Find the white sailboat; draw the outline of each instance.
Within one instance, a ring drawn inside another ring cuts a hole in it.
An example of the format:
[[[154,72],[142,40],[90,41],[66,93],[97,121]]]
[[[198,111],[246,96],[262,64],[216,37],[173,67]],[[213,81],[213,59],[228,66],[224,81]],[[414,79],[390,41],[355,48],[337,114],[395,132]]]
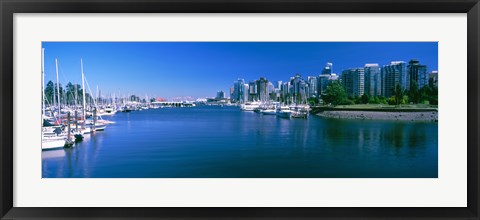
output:
[[[83,104],[83,125],[81,131],[82,129],[83,134],[90,134],[91,132],[91,131],[90,127],[87,127],[86,124],[86,114],[87,116],[86,109],[86,103],[85,86],[85,78],[83,68],[83,59],[81,59],[81,66],[82,82],[82,86]]]
[[[83,99],[84,110],[83,118],[84,126],[83,126],[85,130],[84,133],[86,132],[90,133],[96,131],[102,131],[106,129],[107,125],[106,123],[102,123],[101,121],[98,121],[96,117],[98,117],[96,110],[97,108],[97,104],[94,99],[95,110],[94,108],[93,120],[87,120],[86,117],[86,109],[85,90],[85,75],[83,69],[83,61],[81,58],[81,65],[82,79]],[[88,86],[88,81],[87,84]]]
[[[42,128],[42,144],[41,145],[42,150],[50,150],[63,148],[65,144],[65,138],[61,136],[58,136],[54,131],[55,127],[46,127],[48,128]],[[42,48],[42,65],[41,69],[42,75],[42,126],[43,127],[43,123],[45,118],[45,104],[44,83],[44,48]]]

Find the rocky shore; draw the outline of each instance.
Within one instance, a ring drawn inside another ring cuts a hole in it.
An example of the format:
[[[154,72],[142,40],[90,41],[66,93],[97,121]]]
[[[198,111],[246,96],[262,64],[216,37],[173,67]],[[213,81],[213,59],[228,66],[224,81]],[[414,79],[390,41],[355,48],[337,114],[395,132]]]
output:
[[[438,112],[434,111],[418,112],[393,112],[371,111],[324,111],[317,113],[317,115],[329,118],[348,119],[373,120],[386,120],[409,121],[423,121],[438,122]]]

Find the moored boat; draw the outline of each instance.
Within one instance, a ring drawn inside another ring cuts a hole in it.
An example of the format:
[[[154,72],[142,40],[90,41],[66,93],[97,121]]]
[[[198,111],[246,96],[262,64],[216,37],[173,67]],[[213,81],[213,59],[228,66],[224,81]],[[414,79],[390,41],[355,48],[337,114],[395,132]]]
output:
[[[262,114],[265,115],[276,115],[277,112],[276,109],[266,109],[262,111]]]
[[[292,111],[291,113],[291,117],[294,118],[305,118],[305,120],[308,116],[308,112],[298,111]]]
[[[43,140],[42,141],[42,150],[47,150],[60,149],[64,147],[65,145],[65,140],[63,139],[45,139]]]
[[[254,102],[248,102],[246,103],[241,105],[241,110],[244,111],[254,111],[256,109],[260,107],[259,104],[260,103]]]
[[[277,109],[276,114],[279,117],[286,118],[290,118],[292,112],[288,106],[281,106],[281,107]]]
[[[294,118],[308,118],[309,110],[309,106],[307,105],[298,105],[300,106],[295,106],[293,112],[292,110],[291,117]]]

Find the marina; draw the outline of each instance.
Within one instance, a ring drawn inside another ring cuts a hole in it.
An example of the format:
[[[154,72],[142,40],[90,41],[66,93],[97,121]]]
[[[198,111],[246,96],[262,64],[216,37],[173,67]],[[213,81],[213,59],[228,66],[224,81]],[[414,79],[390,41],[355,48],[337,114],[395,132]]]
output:
[[[353,63],[339,59],[337,72],[332,61],[327,61],[324,66],[309,52],[329,50],[336,54],[335,46],[349,48],[350,43],[314,42],[269,42],[253,43],[219,42],[66,42],[46,42],[42,51],[42,144],[42,177],[47,178],[434,178],[438,177],[438,73],[436,59],[437,43],[408,43],[409,48],[422,47],[430,51],[431,56],[415,59],[415,53],[404,53],[397,61],[387,57],[374,57]],[[377,46],[400,48],[407,43],[354,43],[362,47]],[[271,57],[282,58],[274,62],[262,56],[251,57],[259,52]],[[227,57],[238,57],[242,65],[233,65]],[[294,61],[287,59],[292,53],[304,56]],[[298,65],[307,59],[310,65]]]
[[[104,130],[86,136],[72,148],[42,151],[42,173],[44,178],[62,177],[67,178],[89,177],[96,178],[177,178],[183,177],[224,178],[234,177],[241,178],[269,177],[274,178],[303,177],[317,178],[406,177],[437,177],[437,161],[438,123],[374,121],[331,119],[311,115],[306,119],[290,119],[241,110],[236,106],[209,106],[205,105],[188,108],[154,108],[126,113],[119,112],[112,116],[105,116],[105,120],[116,121]]]

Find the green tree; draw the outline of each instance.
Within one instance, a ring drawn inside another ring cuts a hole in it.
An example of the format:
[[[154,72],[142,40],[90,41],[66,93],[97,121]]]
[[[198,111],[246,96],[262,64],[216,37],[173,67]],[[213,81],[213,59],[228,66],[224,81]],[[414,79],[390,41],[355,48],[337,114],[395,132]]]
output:
[[[51,105],[53,104],[54,88],[54,83],[51,81],[49,81],[46,85],[44,90],[45,94],[45,98],[46,102],[47,105]]]
[[[396,105],[400,105],[401,104],[403,100],[404,92],[401,87],[400,84],[397,84],[394,90],[394,94],[395,102]]]
[[[66,97],[66,103],[70,105],[74,104],[75,102],[74,98],[75,94],[75,87],[70,81],[66,86],[66,92],[67,96]]]
[[[362,100],[361,97],[348,97],[348,99],[352,99],[355,105],[356,104],[362,104]]]
[[[324,102],[325,103],[331,104],[335,106],[343,103],[347,100],[347,96],[345,90],[340,82],[334,82],[327,86],[327,87],[325,91],[325,95],[321,95]]]
[[[319,103],[317,98],[315,97],[311,97],[307,99],[308,104],[312,106],[317,105]]]
[[[422,88],[419,91],[419,102],[426,103],[424,102],[429,102],[430,97],[429,97],[431,93],[431,89],[430,86],[426,86]]]
[[[387,98],[382,96],[378,97],[377,97],[380,104],[388,104]]]
[[[45,98],[47,103],[47,105],[58,105],[58,99],[57,101],[58,96],[57,91],[57,86],[56,82],[55,85],[52,81],[48,81],[46,86],[44,90],[45,94]],[[60,99],[61,103],[65,104],[65,100],[64,97],[65,91],[62,87],[60,83],[59,85],[59,91]],[[53,102],[55,101],[56,103]]]
[[[401,101],[401,104],[405,104],[409,103],[409,96],[408,95],[404,95]]]
[[[434,105],[438,105],[438,87],[434,85],[433,84],[430,90],[429,100],[430,104]]]
[[[378,104],[382,103],[379,97],[377,96],[371,96],[369,99],[368,103],[371,104]]]
[[[416,104],[417,103],[419,103],[421,98],[420,90],[418,88],[418,83],[415,81],[413,81],[411,87],[410,85],[410,90],[408,92],[408,96],[410,101]]]
[[[396,103],[396,97],[395,96],[391,96],[387,101],[389,105],[396,105],[397,101]]]
[[[362,104],[366,104],[369,103],[370,96],[369,98],[368,94],[364,93],[361,97],[361,102]]]

